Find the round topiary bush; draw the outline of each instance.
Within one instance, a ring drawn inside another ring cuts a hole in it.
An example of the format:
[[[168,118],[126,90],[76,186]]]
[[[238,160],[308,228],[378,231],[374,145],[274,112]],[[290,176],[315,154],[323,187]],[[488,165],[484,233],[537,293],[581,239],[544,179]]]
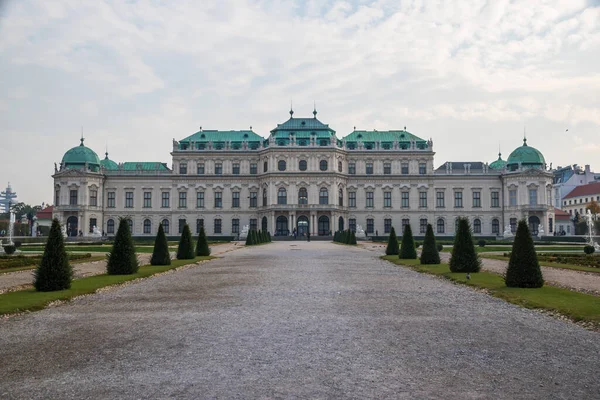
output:
[[[594,246],[590,245],[586,245],[585,247],[584,245],[584,253],[587,254],[592,254],[596,251],[595,250]]]
[[[436,246],[436,247],[438,251],[438,252],[442,251],[444,247],[441,243],[437,243]]]
[[[477,240],[479,241],[477,242],[479,247],[485,247],[486,243],[487,242],[483,239],[479,239],[481,240]]]
[[[16,250],[16,246],[12,245],[4,245],[3,247],[6,254],[9,255],[13,254]]]

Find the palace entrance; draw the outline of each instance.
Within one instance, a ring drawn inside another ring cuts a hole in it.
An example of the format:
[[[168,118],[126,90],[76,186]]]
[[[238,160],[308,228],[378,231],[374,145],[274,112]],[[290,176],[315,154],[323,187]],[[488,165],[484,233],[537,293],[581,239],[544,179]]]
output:
[[[530,232],[532,236],[537,236],[539,232],[540,219],[536,216],[530,216],[528,219],[529,226]]]
[[[78,235],[78,218],[75,216],[71,216],[67,218],[66,225],[66,230],[67,236],[72,237],[77,237]]]
[[[289,236],[288,221],[287,217],[283,216],[278,216],[276,220],[276,229],[275,236]]]
[[[309,232],[309,221],[307,217],[303,215],[297,218],[297,235],[300,236],[306,236],[306,233]]]
[[[321,236],[325,236],[329,235],[330,231],[330,220],[328,216],[323,215],[319,217],[318,222],[318,235]]]

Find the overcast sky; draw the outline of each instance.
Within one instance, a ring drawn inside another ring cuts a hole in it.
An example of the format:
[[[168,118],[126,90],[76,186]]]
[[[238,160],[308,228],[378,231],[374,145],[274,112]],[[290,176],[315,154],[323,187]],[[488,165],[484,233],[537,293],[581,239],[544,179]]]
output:
[[[33,204],[52,201],[52,172],[66,150],[78,144],[82,126],[86,144],[103,158],[106,145],[113,161],[159,161],[171,164],[172,139],[182,139],[202,127],[206,129],[237,130],[251,127],[265,138],[277,124],[287,121],[291,98],[296,116],[310,117],[315,100],[319,119],[333,128],[341,138],[356,129],[403,129],[434,142],[436,167],[446,161],[494,161],[500,145],[504,159],[522,143],[523,131],[527,131],[528,144],[540,150],[552,165],[589,164],[600,173],[600,1],[476,1],[386,1],[283,1],[220,0],[216,1],[30,0],[0,0],[0,188],[10,181],[20,201]]]

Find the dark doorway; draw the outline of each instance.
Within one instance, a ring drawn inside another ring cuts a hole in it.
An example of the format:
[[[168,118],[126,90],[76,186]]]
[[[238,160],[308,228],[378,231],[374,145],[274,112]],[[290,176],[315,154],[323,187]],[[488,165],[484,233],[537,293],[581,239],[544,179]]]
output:
[[[325,216],[321,216],[318,220],[318,235],[321,236],[325,236],[329,234],[330,230],[330,222],[329,217]]]
[[[528,218],[529,228],[532,236],[537,236],[539,232],[540,219],[536,216],[531,216]]]
[[[66,228],[67,236],[71,237],[75,237],[78,236],[78,218],[75,216],[71,216],[67,218],[67,226]]]
[[[276,231],[275,235],[278,236],[289,236],[288,221],[287,217],[283,216],[279,216],[276,220]]]
[[[338,220],[338,229],[339,231],[343,231],[344,229],[344,221],[343,217],[340,216]]]
[[[306,236],[307,232],[309,232],[309,221],[307,217],[305,216],[299,216],[297,219],[297,232],[298,236]]]

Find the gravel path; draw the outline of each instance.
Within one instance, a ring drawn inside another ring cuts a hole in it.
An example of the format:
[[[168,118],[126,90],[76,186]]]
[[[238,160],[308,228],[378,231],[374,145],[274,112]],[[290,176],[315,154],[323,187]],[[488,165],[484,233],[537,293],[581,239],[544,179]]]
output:
[[[401,398],[454,398],[459,399],[504,398],[583,399],[600,398],[600,383],[595,375],[600,368],[600,334],[524,309],[461,286],[379,260],[375,253],[356,248],[315,241],[308,242],[281,242],[237,250],[209,263],[79,299],[66,305],[0,321],[0,397],[5,398],[350,398],[362,399]]]
[[[32,287],[32,283],[34,278],[34,270],[24,270],[15,272],[0,274],[0,294],[9,291],[22,289]],[[86,262],[82,263],[72,264],[75,279],[85,277],[102,274],[106,272],[106,260],[100,260],[98,261]],[[232,250],[239,246],[239,243],[232,242],[211,246],[212,255],[219,255]],[[138,253],[138,260],[141,266],[149,264],[151,258],[151,254],[145,253]],[[93,256],[103,255],[103,253],[92,253]],[[172,257],[173,259],[177,253],[173,252]]]

